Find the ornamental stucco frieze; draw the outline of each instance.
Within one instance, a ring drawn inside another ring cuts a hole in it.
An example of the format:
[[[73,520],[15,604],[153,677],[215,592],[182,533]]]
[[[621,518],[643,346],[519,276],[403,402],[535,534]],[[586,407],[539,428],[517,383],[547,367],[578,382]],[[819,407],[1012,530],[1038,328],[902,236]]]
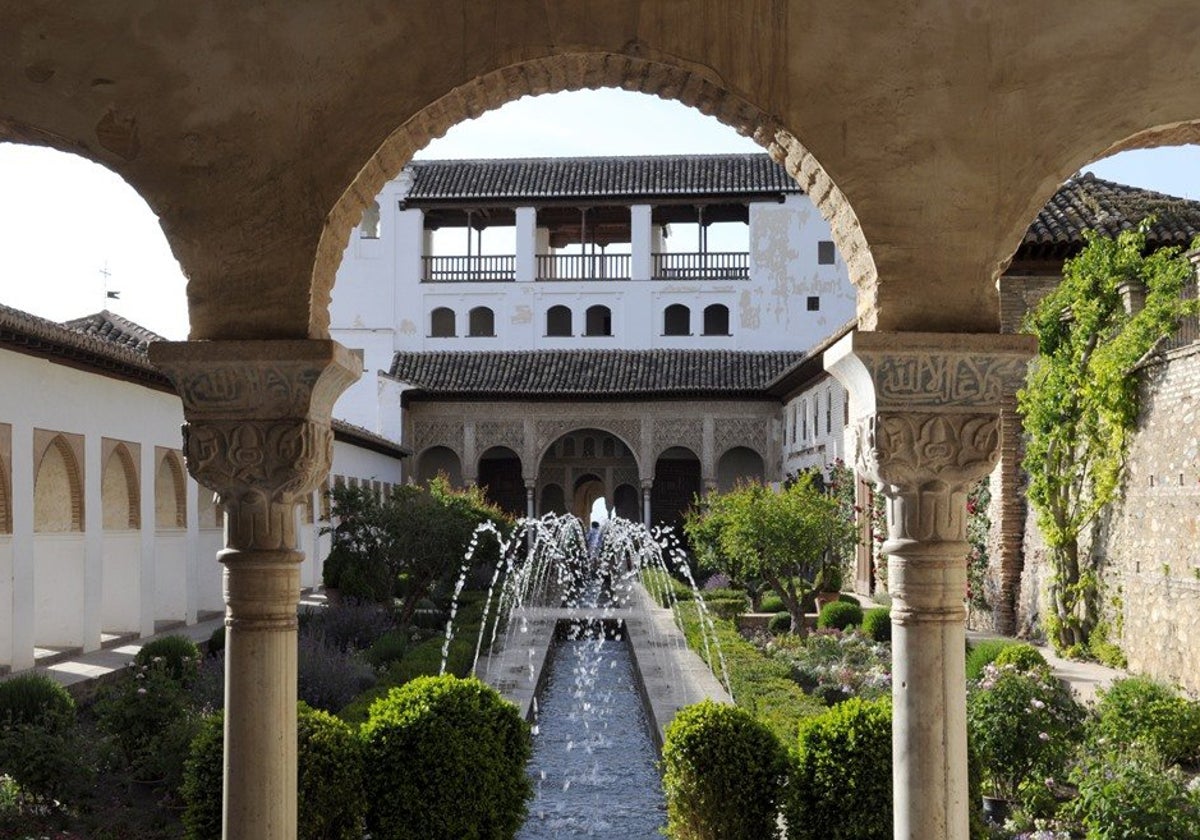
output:
[[[462,460],[464,448],[464,422],[429,420],[414,420],[412,424],[413,451],[419,454],[432,447],[441,446],[451,449]]]
[[[675,418],[654,418],[653,441],[654,450],[659,454],[672,447],[678,446],[687,448],[698,456],[702,455],[703,445],[703,419],[698,417],[688,418],[673,417]]]
[[[731,449],[737,447],[745,447],[754,451],[766,460],[769,451],[770,431],[770,422],[761,418],[716,418],[714,425],[714,444],[715,454],[718,458]]]
[[[481,454],[493,447],[501,446],[509,448],[519,456],[523,458],[525,441],[524,432],[524,425],[521,420],[507,422],[483,421],[475,423],[476,445],[476,451]]]

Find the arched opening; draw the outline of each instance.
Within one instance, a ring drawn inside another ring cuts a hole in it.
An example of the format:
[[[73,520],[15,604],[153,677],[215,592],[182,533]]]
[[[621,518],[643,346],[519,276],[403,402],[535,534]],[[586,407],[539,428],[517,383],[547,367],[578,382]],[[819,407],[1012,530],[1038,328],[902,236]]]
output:
[[[762,482],[765,477],[765,467],[763,458],[755,451],[746,447],[734,447],[723,454],[717,462],[717,486],[722,493],[730,490],[740,481],[753,481]]]
[[[663,336],[687,336],[691,334],[690,315],[690,308],[683,304],[673,304],[666,307],[663,314]]]
[[[166,451],[161,453],[155,480],[155,524],[157,530],[179,530],[187,527],[186,512],[186,484],[183,467],[178,454],[172,451]]]
[[[8,460],[0,454],[0,534],[12,534],[11,503],[11,487]]]
[[[198,496],[198,527],[202,529],[219,529],[223,527],[223,513],[216,499],[216,494],[207,488],[201,487]]]
[[[630,484],[621,484],[615,490],[613,496],[613,506],[616,516],[635,522],[641,522],[640,501],[640,495],[636,487]]]
[[[74,449],[62,434],[54,436],[44,450],[35,476],[34,509],[34,530],[39,533],[78,532],[83,531],[83,497],[82,476]]]
[[[480,306],[471,309],[469,313],[469,337],[495,337],[494,314],[491,308],[484,306]]]
[[[445,476],[453,487],[462,487],[463,483],[461,461],[457,453],[445,446],[434,446],[422,452],[418,460],[417,479],[418,483],[424,483],[441,475]]]
[[[548,513],[563,514],[567,512],[563,487],[557,484],[547,484],[542,489],[540,500],[539,515]]]
[[[519,455],[511,449],[503,446],[496,446],[485,451],[479,459],[477,484],[484,489],[488,499],[503,510],[515,516],[523,516],[526,512],[526,500],[521,461]]]
[[[104,530],[135,530],[140,528],[140,491],[137,471],[130,451],[124,443],[117,443],[113,448],[104,466],[101,489],[102,521]]]
[[[378,201],[371,201],[364,209],[361,221],[359,227],[359,234],[361,239],[378,239],[380,236],[380,207]]]
[[[685,447],[675,446],[662,451],[655,464],[654,479],[651,492],[651,518],[654,523],[681,527],[684,514],[702,489],[702,475],[700,459],[693,451]]]
[[[597,476],[593,474],[584,474],[577,478],[575,482],[571,512],[586,524],[590,522],[593,508],[597,500],[606,499],[604,482]]]
[[[710,335],[725,336],[730,334],[729,327],[729,308],[722,304],[713,304],[705,307],[703,314],[703,335]]]
[[[430,338],[456,337],[456,318],[454,310],[446,307],[439,307],[432,310],[430,317]]]
[[[570,337],[573,333],[571,308],[563,305],[555,305],[548,309],[546,315],[546,336],[551,337]]]
[[[589,306],[586,312],[585,336],[612,336],[612,316],[609,307],[601,305]]]

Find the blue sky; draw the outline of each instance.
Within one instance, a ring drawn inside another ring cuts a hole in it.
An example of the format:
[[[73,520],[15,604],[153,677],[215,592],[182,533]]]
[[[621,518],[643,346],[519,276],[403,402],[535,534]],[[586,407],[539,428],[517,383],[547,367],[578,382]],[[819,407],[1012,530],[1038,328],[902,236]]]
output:
[[[185,338],[187,329],[184,279],[149,208],[129,186],[107,170],[79,158],[42,149],[0,143],[0,303],[60,321],[108,308],[172,339]],[[503,157],[738,152],[758,151],[760,147],[717,121],[677,103],[619,91],[603,90],[525,98],[456,127],[422,151],[417,157]],[[1085,167],[1102,177],[1200,201],[1200,145],[1125,153]],[[106,300],[107,287],[120,292],[120,300]]]

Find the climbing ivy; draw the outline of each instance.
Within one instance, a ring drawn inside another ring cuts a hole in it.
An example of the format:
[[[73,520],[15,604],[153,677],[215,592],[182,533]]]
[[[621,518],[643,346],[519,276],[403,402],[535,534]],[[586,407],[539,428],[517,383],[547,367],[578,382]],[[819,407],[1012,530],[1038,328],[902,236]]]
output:
[[[1028,314],[1023,328],[1037,337],[1039,354],[1017,399],[1027,438],[1024,466],[1030,477],[1028,495],[1049,550],[1049,598],[1052,608],[1044,620],[1048,637],[1059,650],[1078,654],[1084,650],[1099,618],[1100,588],[1098,564],[1082,543],[1092,521],[1115,498],[1122,473],[1129,435],[1138,417],[1138,364],[1175,328],[1182,317],[1197,313],[1197,301],[1183,299],[1182,292],[1191,275],[1191,265],[1176,247],[1145,254],[1149,219],[1113,239],[1085,231],[1086,248],[1063,266],[1063,281]],[[1146,293],[1143,309],[1131,316],[1125,310],[1120,289],[1125,282],[1141,283]]]

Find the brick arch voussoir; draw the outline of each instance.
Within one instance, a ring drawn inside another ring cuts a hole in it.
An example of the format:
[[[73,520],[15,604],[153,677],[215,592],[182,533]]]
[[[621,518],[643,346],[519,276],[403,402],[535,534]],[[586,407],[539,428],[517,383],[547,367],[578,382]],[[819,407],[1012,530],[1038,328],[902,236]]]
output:
[[[84,494],[83,479],[80,461],[75,449],[63,434],[56,434],[48,442],[39,454],[35,474],[35,486],[41,475],[42,466],[46,456],[53,449],[57,451],[63,459],[66,469],[70,495],[71,517],[71,532],[82,532],[84,528]]]
[[[116,456],[121,469],[123,478],[126,488],[129,507],[127,524],[128,528],[135,530],[140,528],[141,515],[140,506],[141,495],[137,467],[128,447],[123,443],[117,443],[110,456],[110,464],[112,456]]]
[[[604,52],[586,52],[549,56],[510,65],[472,79],[428,105],[395,130],[365,164],[330,212],[315,257],[311,290],[310,335],[328,335],[328,311],[335,275],[352,230],[388,180],[395,177],[420,149],[458,124],[524,96],[607,87],[656,96],[690,106],[755,140],[798,182],[831,227],[833,236],[862,299],[874,300],[877,269],[858,219],[846,197],[795,134],[784,127],[777,118],[724,87],[702,70],[657,60]]]

